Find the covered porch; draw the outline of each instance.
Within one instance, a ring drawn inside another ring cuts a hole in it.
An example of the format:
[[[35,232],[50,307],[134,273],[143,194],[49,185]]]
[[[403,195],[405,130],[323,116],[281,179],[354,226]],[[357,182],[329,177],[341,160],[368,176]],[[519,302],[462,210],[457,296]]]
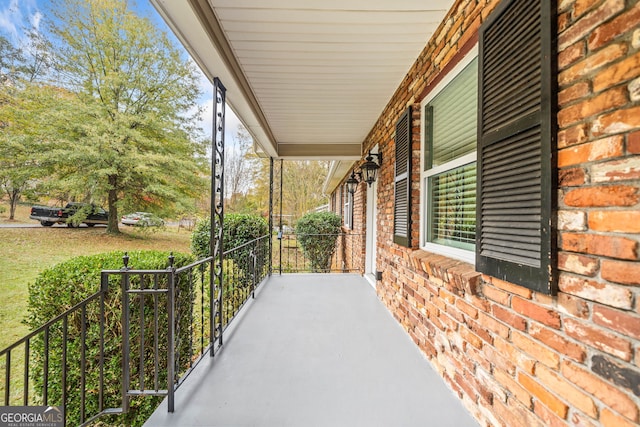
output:
[[[254,299],[224,333],[225,344],[214,358],[204,359],[175,393],[175,413],[168,412],[166,398],[144,426],[404,426],[423,425],[463,427],[478,425],[380,301],[370,283],[357,274],[286,274],[272,276],[263,283]]]

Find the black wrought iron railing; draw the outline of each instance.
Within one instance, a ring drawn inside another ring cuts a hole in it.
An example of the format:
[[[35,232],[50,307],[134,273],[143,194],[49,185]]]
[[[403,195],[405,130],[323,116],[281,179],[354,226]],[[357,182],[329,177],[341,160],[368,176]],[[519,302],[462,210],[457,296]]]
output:
[[[308,273],[312,272],[329,273],[364,273],[364,242],[365,236],[361,234],[340,233],[332,234],[309,234],[279,233],[274,241],[273,256],[273,271],[280,273]]]
[[[121,269],[102,271],[98,290],[86,299],[0,352],[0,405],[40,405],[65,407],[65,425],[88,425],[105,416],[128,416],[132,406],[154,405],[166,396],[169,410],[174,410],[174,393],[205,355],[213,356],[222,343],[223,333],[249,299],[255,295],[255,290],[272,271],[281,273],[302,272],[363,272],[363,234],[306,235],[284,234],[274,240],[272,253],[268,235],[224,252],[221,277],[212,256],[179,268],[174,267],[172,257],[168,261],[168,268],[161,270],[137,270],[129,268],[126,254]],[[122,423],[124,419],[118,417],[114,423]],[[156,403],[148,403],[155,395]]]
[[[174,393],[202,358],[208,354],[212,356],[222,343],[222,334],[248,299],[255,295],[255,290],[270,272],[268,235],[224,253],[222,286],[214,280],[211,287],[213,256],[184,267],[174,268],[171,256],[165,270],[133,270],[128,267],[128,257],[123,257],[123,269],[102,272],[99,291],[0,352],[0,373],[4,379],[0,402],[4,405],[44,405],[65,407],[65,425],[88,425],[99,417],[127,413],[132,403],[140,406],[140,399],[147,399],[151,396],[168,396],[169,411],[173,411]],[[119,321],[110,321],[109,316],[119,316]]]

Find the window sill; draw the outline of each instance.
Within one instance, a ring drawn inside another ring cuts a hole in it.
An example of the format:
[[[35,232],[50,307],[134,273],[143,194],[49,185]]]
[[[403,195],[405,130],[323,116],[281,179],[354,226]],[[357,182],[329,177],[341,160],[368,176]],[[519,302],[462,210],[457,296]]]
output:
[[[472,264],[423,250],[415,250],[410,255],[410,259],[414,268],[424,272],[428,275],[430,280],[436,284],[444,287],[458,295],[463,296],[468,293],[470,295],[477,295],[479,286],[481,279],[481,273],[477,272]]]

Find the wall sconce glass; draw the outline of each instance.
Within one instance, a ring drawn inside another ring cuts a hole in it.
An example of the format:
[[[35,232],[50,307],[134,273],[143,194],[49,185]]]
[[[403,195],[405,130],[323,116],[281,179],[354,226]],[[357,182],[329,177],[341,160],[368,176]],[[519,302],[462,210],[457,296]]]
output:
[[[350,177],[346,182],[347,190],[351,195],[355,194],[359,181],[360,180],[356,179],[356,175],[354,171],[353,170]],[[358,175],[362,175],[359,172]]]
[[[381,153],[372,154],[370,151],[366,158],[366,162],[361,166],[362,176],[363,174],[363,179],[370,187],[376,180],[378,171],[380,167],[382,159]],[[373,161],[373,156],[376,156],[378,161],[377,163]]]

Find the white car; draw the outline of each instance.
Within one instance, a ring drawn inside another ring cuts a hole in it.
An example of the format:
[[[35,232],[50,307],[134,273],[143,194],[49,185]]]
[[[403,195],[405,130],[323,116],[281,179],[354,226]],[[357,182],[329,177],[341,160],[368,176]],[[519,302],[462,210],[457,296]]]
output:
[[[163,226],[164,222],[162,219],[151,213],[145,212],[136,212],[122,216],[121,221],[122,225],[135,226],[144,226],[148,227],[159,226]]]

